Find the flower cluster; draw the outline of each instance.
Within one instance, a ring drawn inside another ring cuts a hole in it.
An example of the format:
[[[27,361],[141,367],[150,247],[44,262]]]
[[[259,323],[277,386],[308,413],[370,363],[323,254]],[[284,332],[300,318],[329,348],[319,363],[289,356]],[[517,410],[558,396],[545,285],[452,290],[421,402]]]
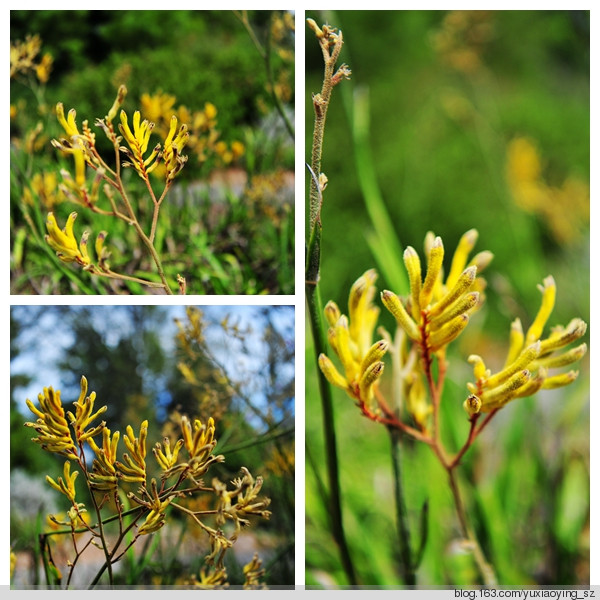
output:
[[[426,236],[425,245],[427,256],[427,270],[423,282],[421,276],[421,263],[417,253],[411,246],[407,247],[404,253],[404,262],[409,276],[410,288],[410,295],[404,302],[392,292],[384,291],[381,296],[384,304],[410,339],[420,345],[423,352],[436,352],[442,350],[451,342],[459,336],[468,323],[470,314],[481,305],[481,293],[485,287],[485,281],[476,275],[492,260],[492,253],[485,251],[479,252],[467,266],[468,257],[476,242],[478,235],[476,230],[470,230],[462,236],[453,257],[448,275],[444,281],[443,272],[444,246],[442,240],[431,232]]]
[[[66,457],[62,475],[57,478],[46,477],[48,484],[67,498],[71,505],[68,522],[51,515],[52,526],[69,525],[74,540],[77,527],[83,526],[107,547],[100,525],[89,525],[85,505],[76,501],[76,479],[83,473],[99,520],[106,499],[112,499],[119,514],[120,527],[124,528],[124,513],[119,487],[128,483],[140,484],[137,493],[129,491],[127,497],[137,509],[130,527],[137,526],[135,538],[156,532],[166,524],[168,510],[176,509],[191,517],[210,538],[210,551],[206,558],[207,564],[215,566],[212,573],[201,576],[202,584],[212,587],[226,583],[224,560],[225,552],[233,546],[242,528],[250,524],[249,517],[255,516],[268,519],[271,513],[266,509],[270,502],[269,498],[258,498],[264,481],[259,476],[255,480],[249,470],[242,466],[242,477],[233,480],[231,487],[214,478],[211,487],[206,487],[200,478],[206,474],[213,463],[224,461],[224,456],[212,454],[216,444],[214,419],[210,418],[204,424],[198,419],[191,421],[184,415],[181,419],[182,437],[172,444],[168,437],[154,446],[153,453],[161,470],[160,483],[149,475],[146,460],[147,419],[142,422],[138,433],[128,424],[123,440],[127,450],[118,461],[119,431],[111,432],[104,420],[96,425],[97,418],[107,410],[106,405],[95,411],[96,392],[88,393],[87,379],[82,376],[80,396],[74,403],[74,411],[64,411],[59,392],[47,387],[39,397],[39,408],[27,399],[28,408],[38,417],[36,423],[24,423],[38,434],[33,440],[46,450]],[[196,493],[212,493],[216,502],[216,509],[194,511],[175,501]],[[255,586],[262,572],[260,560],[256,556],[245,572],[247,585]],[[88,444],[94,455],[91,470],[88,466],[83,443]],[[225,523],[233,523],[233,532],[229,536],[222,530]],[[215,521],[216,529],[203,522],[210,514]],[[71,470],[73,460],[79,465],[79,470]],[[179,489],[185,480],[190,484],[185,490]],[[177,477],[169,486],[165,483],[169,477]],[[102,433],[102,445],[94,440]],[[183,450],[187,455],[182,461]]]
[[[19,75],[26,75],[34,72],[40,83],[44,84],[48,81],[52,67],[53,59],[51,55],[46,53],[38,60],[38,56],[41,50],[42,41],[39,35],[27,35],[24,42],[19,40],[10,44],[10,77],[11,79]]]
[[[169,184],[181,170],[188,159],[181,153],[189,138],[188,126],[183,124],[178,128],[178,120],[175,115],[171,116],[169,129],[162,150],[160,144],[156,145],[148,157],[143,156],[147,153],[150,136],[155,125],[147,120],[141,121],[140,111],[135,111],[132,122],[133,132],[129,125],[126,113],[122,110],[120,114],[121,121],[119,128],[130,149],[121,146],[120,151],[126,155],[130,161],[122,166],[133,166],[142,179],[147,180],[148,176],[160,163],[161,159],[165,166],[166,180]]]
[[[424,278],[419,256],[411,246],[403,253],[411,292],[403,299],[387,289],[381,293],[382,303],[395,318],[400,336],[395,341],[384,331],[380,340],[372,342],[380,310],[372,304],[377,276],[374,270],[367,271],[352,286],[349,297],[349,316],[343,315],[334,302],[328,302],[324,312],[329,325],[328,342],[343,366],[342,373],[324,353],[319,358],[319,367],[330,383],[345,390],[372,419],[383,413],[390,416],[384,401],[378,397],[378,385],[384,369],[383,356],[389,352],[394,355],[407,411],[423,433],[428,431],[428,419],[434,408],[428,401],[424,376],[430,381],[433,356],[443,361],[447,346],[459,336],[468,324],[471,314],[481,306],[486,282],[478,275],[494,257],[489,251],[483,251],[468,260],[478,238],[477,230],[471,229],[462,236],[453,255],[447,277],[443,271],[444,249],[442,239],[429,232],[425,240],[427,266]],[[581,359],[588,349],[585,343],[566,351],[566,347],[586,334],[586,324],[580,319],[573,319],[566,327],[556,326],[547,337],[543,337],[543,330],[554,307],[556,288],[553,277],[547,277],[540,289],[542,293],[542,304],[529,330],[524,334],[520,320],[516,319],[512,324],[509,348],[504,367],[493,375],[480,356],[472,355],[467,360],[473,365],[475,381],[467,386],[470,394],[463,406],[470,417],[499,409],[512,399],[532,395],[541,389],[551,389],[569,384],[578,376],[576,371],[549,375],[549,369],[564,367]]]
[[[77,459],[77,448],[72,438],[60,396],[60,390],[55,391],[52,387],[45,388],[38,396],[40,407],[39,409],[27,398],[27,406],[38,418],[36,422],[28,422],[24,424],[34,429],[38,435],[33,441],[41,446],[44,450],[57,453],[71,459]]]
[[[268,519],[271,513],[266,509],[270,503],[270,498],[258,498],[263,484],[263,478],[258,476],[255,480],[247,468],[242,467],[243,476],[232,480],[233,489],[228,490],[226,485],[216,479],[213,480],[213,486],[219,498],[217,510],[217,525],[224,525],[229,519],[235,523],[235,533],[230,539],[235,540],[243,527],[249,525],[248,515],[256,515]]]
[[[202,110],[192,112],[186,107],[182,105],[176,108],[176,96],[159,91],[154,94],[143,94],[140,101],[143,115],[155,124],[155,131],[163,137],[167,137],[170,130],[173,117],[188,124],[187,148],[195,155],[198,162],[203,163],[213,154],[217,156],[223,164],[228,164],[240,158],[245,151],[244,145],[239,141],[235,141],[228,145],[225,141],[219,139],[221,134],[217,129],[217,118],[218,110],[212,102],[206,102]]]
[[[583,343],[569,350],[564,350],[567,346],[580,338],[585,334],[587,327],[585,322],[578,318],[573,319],[566,327],[560,326],[554,327],[548,337],[542,338],[543,330],[554,307],[556,292],[555,280],[549,275],[539,287],[542,294],[542,301],[538,314],[525,335],[519,318],[512,322],[508,353],[504,367],[493,375],[479,355],[471,355],[468,360],[473,365],[475,382],[467,384],[471,394],[464,403],[465,410],[471,415],[481,412],[487,413],[502,407],[512,399],[531,396],[541,389],[552,389],[567,385],[577,378],[578,372],[573,370],[555,375],[548,375],[548,369],[564,367],[581,359],[587,351],[587,345]]]
[[[319,366],[330,383],[345,390],[349,395],[358,401],[369,403],[372,399],[379,379],[384,371],[383,357],[388,349],[388,342],[382,339],[373,344],[372,339],[380,310],[372,303],[376,290],[374,286],[377,276],[375,270],[368,270],[352,286],[349,297],[349,316],[342,314],[336,303],[332,301],[328,302],[325,308],[325,316],[329,324],[328,339],[330,345],[342,364],[344,374],[340,373],[331,360],[324,354],[319,355]]]
[[[224,462],[224,456],[211,454],[217,443],[215,436],[215,424],[213,418],[209,418],[207,423],[203,424],[199,419],[195,419],[193,428],[187,416],[181,416],[181,428],[183,439],[178,440],[172,453],[170,447],[170,441],[167,437],[163,442],[164,453],[158,443],[153,451],[163,471],[161,478],[166,479],[176,474],[180,474],[194,481],[203,476],[214,462]],[[180,447],[184,447],[188,455],[188,461],[177,463]]]

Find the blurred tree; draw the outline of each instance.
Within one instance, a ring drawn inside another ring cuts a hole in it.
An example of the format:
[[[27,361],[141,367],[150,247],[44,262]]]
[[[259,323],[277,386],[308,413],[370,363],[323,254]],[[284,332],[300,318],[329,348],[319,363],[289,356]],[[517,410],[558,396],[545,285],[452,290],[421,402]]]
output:
[[[105,418],[115,429],[124,430],[127,425],[145,418],[155,421],[156,406],[155,402],[162,390],[160,382],[166,359],[160,340],[164,309],[156,306],[123,306],[119,307],[77,307],[76,311],[69,307],[55,307],[62,324],[68,324],[73,340],[65,349],[64,357],[57,363],[63,374],[63,395],[64,399],[77,398],[81,376],[86,375],[91,389],[96,392],[99,402],[106,403],[108,408]]]

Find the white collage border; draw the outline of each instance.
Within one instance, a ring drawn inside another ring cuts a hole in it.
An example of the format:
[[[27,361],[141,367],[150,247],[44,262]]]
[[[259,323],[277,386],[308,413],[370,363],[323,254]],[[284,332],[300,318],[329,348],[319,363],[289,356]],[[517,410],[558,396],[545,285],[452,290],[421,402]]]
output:
[[[122,297],[108,301],[107,297],[56,296],[52,297],[10,296],[10,235],[5,231],[4,243],[7,248],[0,298],[4,326],[0,330],[5,332],[6,340],[3,346],[4,383],[8,398],[10,375],[10,352],[8,331],[11,305],[75,305],[79,304],[100,305],[112,304],[227,305],[295,305],[296,359],[296,519],[295,584],[297,590],[304,590],[304,516],[305,512],[304,491],[304,430],[305,364],[304,243],[305,185],[306,177],[304,137],[306,127],[304,105],[310,91],[305,89],[305,10],[365,10],[365,5],[354,0],[323,2],[321,7],[299,0],[280,3],[263,1],[234,3],[224,0],[217,5],[220,10],[241,9],[286,9],[295,11],[296,23],[295,113],[296,145],[295,173],[296,209],[295,296],[215,296],[129,297],[125,303]],[[372,2],[368,4],[369,10],[445,10],[449,9],[548,10],[566,9],[565,3],[553,1],[541,2],[516,2],[512,0],[503,3],[466,1],[454,6],[444,2]],[[0,589],[8,589],[9,575],[9,558],[8,495],[0,495],[4,523],[0,528]],[[591,585],[600,585],[600,554],[598,550],[600,531],[597,514],[592,509],[591,522]],[[600,500],[598,489],[598,435],[592,435],[590,443],[591,461],[591,507],[598,507]],[[154,3],[108,1],[88,8],[126,10],[162,8]],[[598,11],[589,6],[576,7],[581,10],[592,10],[592,81],[591,106],[595,107],[597,43],[595,33],[595,15]],[[0,481],[9,481],[9,434],[1,436],[2,473]],[[209,3],[171,2],[170,10],[191,10],[214,9]],[[591,432],[597,431],[599,408],[594,404],[596,384],[592,377],[591,386]],[[24,1],[7,8],[38,10],[49,8],[46,3]],[[594,373],[595,311],[592,307],[590,334],[591,342],[591,373]],[[592,115],[592,174],[591,189],[595,191],[594,180],[595,119]],[[61,3],[60,10],[73,10],[83,8],[81,4],[66,0]],[[6,39],[10,39],[10,15],[4,11]],[[592,259],[596,256],[597,242],[592,234],[590,250]],[[591,285],[591,307],[596,306],[597,295],[594,283]],[[591,202],[591,224],[595,228],[596,214],[595,202]],[[2,122],[6,132],[3,139],[9,139],[8,117]],[[4,424],[8,428],[8,401],[5,401]],[[594,261],[592,260],[591,282],[596,282]],[[10,170],[10,157],[6,156],[5,169]],[[5,196],[3,210],[8,211],[9,201]],[[4,227],[9,228],[9,219],[5,213]],[[8,82],[4,89],[8,101]],[[139,593],[154,593],[145,589]],[[10,180],[8,172],[6,191]],[[10,81],[7,73],[5,82]],[[254,594],[260,592],[239,592]]]

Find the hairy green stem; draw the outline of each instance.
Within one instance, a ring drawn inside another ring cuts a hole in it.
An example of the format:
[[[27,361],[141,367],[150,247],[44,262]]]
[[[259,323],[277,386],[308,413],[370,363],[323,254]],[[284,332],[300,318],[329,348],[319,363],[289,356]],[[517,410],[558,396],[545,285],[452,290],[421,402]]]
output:
[[[332,79],[336,62],[342,47],[342,36],[340,32],[331,54],[328,41],[323,37],[318,38],[326,65],[321,93],[313,97],[315,116],[311,162],[311,175],[309,213],[309,237],[307,245],[307,260],[305,278],[305,293],[315,353],[316,369],[321,400],[329,489],[328,505],[331,521],[332,533],[339,549],[342,566],[351,585],[356,585],[358,580],[346,539],[343,523],[336,438],[331,388],[318,366],[318,357],[326,351],[326,340],[322,323],[322,306],[318,283],[320,275],[321,222],[320,214],[322,195],[319,179],[327,109],[334,84]]]

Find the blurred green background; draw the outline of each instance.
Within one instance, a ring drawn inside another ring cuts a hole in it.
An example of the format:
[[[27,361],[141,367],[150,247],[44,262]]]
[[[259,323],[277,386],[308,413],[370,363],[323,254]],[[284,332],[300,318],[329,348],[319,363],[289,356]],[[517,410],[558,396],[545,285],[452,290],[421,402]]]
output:
[[[538,310],[541,296],[536,287],[550,273],[557,283],[557,302],[547,328],[580,317],[589,323],[589,183],[590,163],[589,12],[581,11],[308,11],[306,16],[343,30],[344,45],[339,61],[349,64],[353,78],[335,87],[327,118],[322,167],[329,180],[322,209],[323,238],[320,287],[323,303],[333,299],[345,313],[350,286],[367,268],[379,269],[378,288],[407,293],[402,277],[402,249],[411,244],[423,258],[423,239],[428,230],[442,237],[449,261],[461,234],[474,227],[480,232],[475,251],[490,250],[495,258],[484,274],[488,282],[485,305],[453,347],[442,415],[449,449],[458,449],[469,432],[462,405],[472,373],[465,357],[479,353],[500,367],[506,351],[511,320],[518,316],[527,328]],[[496,568],[501,584],[572,584],[589,582],[589,361],[585,358],[575,385],[511,404],[498,414],[459,468],[467,509],[484,550]],[[385,429],[362,418],[347,395],[333,390],[346,533],[360,580],[367,585],[401,584],[395,528],[389,440]],[[417,583],[423,585],[472,583],[478,580],[470,559],[461,549],[459,531],[445,474],[428,448],[410,444],[404,451],[404,475],[414,546],[422,502],[429,500],[429,536]],[[307,584],[340,584],[346,581],[331,534],[319,487],[325,480],[321,417],[312,344],[307,330],[307,449],[306,518]],[[321,90],[324,62],[314,34],[306,28],[306,145],[311,147],[313,115],[311,94]],[[361,176],[371,168],[397,241],[382,236],[382,228],[371,220],[378,194],[361,186]],[[391,331],[392,321],[384,309],[379,322]],[[364,137],[352,125],[368,119]]]
[[[123,106],[130,118],[136,109],[156,124],[155,132],[175,114],[188,125],[193,135],[186,149],[189,159],[163,207],[156,244],[174,282],[177,272],[187,272],[188,293],[252,294],[293,292],[294,152],[293,131],[289,131],[281,112],[294,123],[294,20],[289,11],[242,11],[253,32],[249,33],[235,11],[99,11],[15,10],[11,12],[11,204],[12,292],[17,293],[111,293],[111,287],[59,262],[43,241],[45,213],[53,209],[61,225],[75,207],[80,211],[76,231],[107,229],[112,240],[113,265],[142,270],[147,267],[145,251],[138,257],[135,239],[126,226],[63,201],[57,189],[61,167],[73,170],[72,162],[50,146],[50,139],[64,135],[54,115],[57,101],[76,109],[79,126],[87,118],[101,152],[114,152],[94,122],[106,115],[121,84],[127,85],[128,95]],[[36,35],[42,42],[28,69],[24,60],[13,62],[13,46]],[[144,214],[144,185],[134,173],[126,172],[126,179],[134,204],[139,201]],[[122,288],[122,293],[143,293],[137,285]],[[272,92],[278,97],[281,111],[277,110]],[[269,70],[260,53],[268,57]],[[151,145],[160,139],[153,133]],[[153,99],[144,104],[142,96]]]
[[[11,311],[10,484],[10,543],[17,560],[10,582],[17,587],[46,584],[39,556],[38,534],[52,530],[46,519],[48,514],[65,514],[69,507],[67,499],[47,485],[46,474],[56,479],[62,474],[64,461],[31,442],[32,430],[22,424],[36,419],[24,402],[27,397],[37,405],[37,396],[45,386],[59,390],[66,411],[79,396],[81,375],[87,378],[90,391],[97,392],[96,407],[108,406],[103,417],[111,431],[119,430],[123,436],[129,424],[137,433],[142,420],[148,419],[148,473],[158,478],[158,466],[149,450],[167,434],[173,441],[181,436],[178,419],[182,413],[205,422],[214,416],[218,444],[213,453],[225,455],[225,462],[212,465],[204,480],[209,486],[214,476],[226,483],[239,476],[242,465],[265,480],[260,497],[271,497],[270,520],[251,518],[251,524],[241,535],[226,559],[229,585],[241,585],[244,581],[243,568],[257,551],[266,570],[262,581],[271,586],[294,584],[294,310],[288,306],[241,307],[71,306],[12,306]],[[169,511],[167,524],[156,534],[143,539],[115,567],[117,585],[182,585],[199,572],[210,549],[207,535],[175,511]],[[100,566],[92,550],[83,554],[75,569],[73,587],[87,587]],[[66,561],[74,558],[70,540],[56,536],[52,538],[52,555],[65,580],[68,572]],[[77,478],[78,500],[91,506],[83,477]],[[214,499],[205,493],[199,500],[203,508],[213,508]],[[124,484],[125,491],[135,491],[136,485]],[[121,440],[118,451],[119,461],[125,448]],[[215,526],[208,516],[206,524]]]

